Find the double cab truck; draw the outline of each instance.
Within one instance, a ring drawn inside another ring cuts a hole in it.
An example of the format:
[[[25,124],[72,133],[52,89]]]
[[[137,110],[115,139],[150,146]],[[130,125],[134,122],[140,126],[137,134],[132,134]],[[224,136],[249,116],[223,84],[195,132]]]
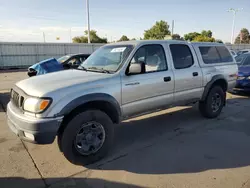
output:
[[[126,119],[143,114],[149,113],[180,105],[188,105],[194,103],[199,103],[199,109],[202,115],[207,118],[215,118],[220,114],[226,103],[226,91],[233,88],[236,82],[238,69],[235,61],[228,49],[223,44],[215,43],[190,43],[185,41],[165,40],[149,41],[131,41],[105,45],[97,50],[75,70],[67,70],[29,78],[18,82],[11,90],[11,99],[7,107],[8,124],[12,131],[24,140],[38,144],[51,144],[57,136],[59,148],[67,159],[74,164],[90,164],[103,158],[114,144],[114,129],[117,124]]]

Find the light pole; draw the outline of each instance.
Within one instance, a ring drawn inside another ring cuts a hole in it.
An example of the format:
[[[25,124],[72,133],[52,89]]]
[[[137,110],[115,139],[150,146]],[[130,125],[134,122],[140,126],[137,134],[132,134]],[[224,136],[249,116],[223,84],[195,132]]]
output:
[[[46,41],[46,39],[45,32],[43,32],[43,38],[44,44]]]
[[[86,0],[87,16],[87,22],[88,36],[88,43],[91,43],[90,38],[90,27],[89,14],[89,0]]]
[[[231,40],[231,44],[234,44],[234,38],[235,24],[236,13],[242,10],[243,10],[243,8],[239,8],[235,9],[234,8],[230,8],[228,11],[228,12],[232,12],[233,14],[233,20],[232,29]]]
[[[69,43],[73,42],[72,41],[72,28],[70,26],[69,33]]]

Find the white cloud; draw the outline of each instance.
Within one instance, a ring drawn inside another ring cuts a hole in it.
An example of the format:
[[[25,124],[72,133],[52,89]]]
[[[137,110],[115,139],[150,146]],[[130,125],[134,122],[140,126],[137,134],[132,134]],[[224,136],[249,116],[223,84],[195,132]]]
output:
[[[59,27],[41,27],[40,30],[43,31],[57,31],[55,32],[62,31],[68,31],[71,29],[69,28],[61,27],[57,26]]]
[[[85,34],[84,31],[88,28],[84,27],[66,27],[62,26],[58,25],[60,26],[56,26],[50,27],[52,26],[44,27],[36,27],[24,29],[19,27],[13,27],[9,28],[5,27],[0,27],[0,39],[1,41],[20,42],[43,42],[43,34],[44,32],[46,38],[46,42],[70,42],[70,37],[80,36]],[[98,35],[101,37],[105,37],[110,41],[118,40],[121,36],[122,34],[126,34],[128,32],[123,30],[117,29],[117,28],[113,30],[109,28],[103,28],[91,27],[91,30],[96,30]],[[56,40],[56,37],[60,37],[60,41]],[[128,37],[139,37],[137,36],[129,36],[128,34]]]

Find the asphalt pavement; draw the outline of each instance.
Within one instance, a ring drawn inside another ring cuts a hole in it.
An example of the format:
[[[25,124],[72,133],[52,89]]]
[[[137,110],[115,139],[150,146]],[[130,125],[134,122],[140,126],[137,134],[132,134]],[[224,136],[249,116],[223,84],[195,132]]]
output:
[[[24,71],[4,73],[0,71],[0,184],[0,188],[59,187],[78,187],[89,188],[130,187],[135,188],[143,187],[192,188],[197,187],[201,188],[206,187],[245,188],[250,187],[250,130],[249,117],[250,97],[246,95],[239,95],[227,94],[227,105],[220,116],[216,119],[206,119],[201,117],[196,106],[178,107],[128,120],[122,123],[116,127],[116,136],[113,149],[108,157],[97,163],[86,167],[73,165],[67,161],[59,150],[56,141],[50,145],[36,145],[24,142],[11,132],[7,126],[5,109],[9,98],[9,91],[14,83],[27,77]]]

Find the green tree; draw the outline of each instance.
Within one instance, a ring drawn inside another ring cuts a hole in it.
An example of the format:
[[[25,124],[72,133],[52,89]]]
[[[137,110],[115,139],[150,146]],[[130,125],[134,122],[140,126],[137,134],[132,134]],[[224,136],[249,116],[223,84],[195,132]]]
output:
[[[134,41],[132,40],[136,40],[136,38],[132,38],[131,40]]]
[[[199,35],[195,37],[193,41],[198,42],[215,42],[215,39],[214,38],[206,37],[208,36]]]
[[[97,31],[93,30],[91,30],[90,33],[90,39],[91,43],[107,43],[107,38],[101,38],[97,35]],[[73,40],[73,43],[88,43],[88,31],[85,31],[85,36],[79,36],[75,37],[71,40]]]
[[[129,41],[129,38],[125,35],[124,35],[117,41]]]
[[[184,39],[187,41],[193,41],[194,39],[195,38],[201,34],[196,32],[192,32],[184,35]]]
[[[242,28],[240,32],[236,38],[235,40],[235,44],[241,44],[239,43],[244,44],[249,44],[250,42],[250,35],[248,29],[244,28]],[[242,36],[241,42],[240,40],[240,36]]]
[[[178,34],[173,34],[172,37],[173,40],[181,40],[181,36]]]
[[[202,30],[201,35],[204,36],[209,37],[207,38],[212,38],[212,31],[211,30],[207,30],[206,32],[206,30]]]
[[[149,30],[145,30],[144,35],[144,39],[148,40],[149,39],[165,39],[163,38],[167,35],[170,35],[171,32],[169,30],[169,26],[167,22],[162,20],[161,21],[157,21]]]

